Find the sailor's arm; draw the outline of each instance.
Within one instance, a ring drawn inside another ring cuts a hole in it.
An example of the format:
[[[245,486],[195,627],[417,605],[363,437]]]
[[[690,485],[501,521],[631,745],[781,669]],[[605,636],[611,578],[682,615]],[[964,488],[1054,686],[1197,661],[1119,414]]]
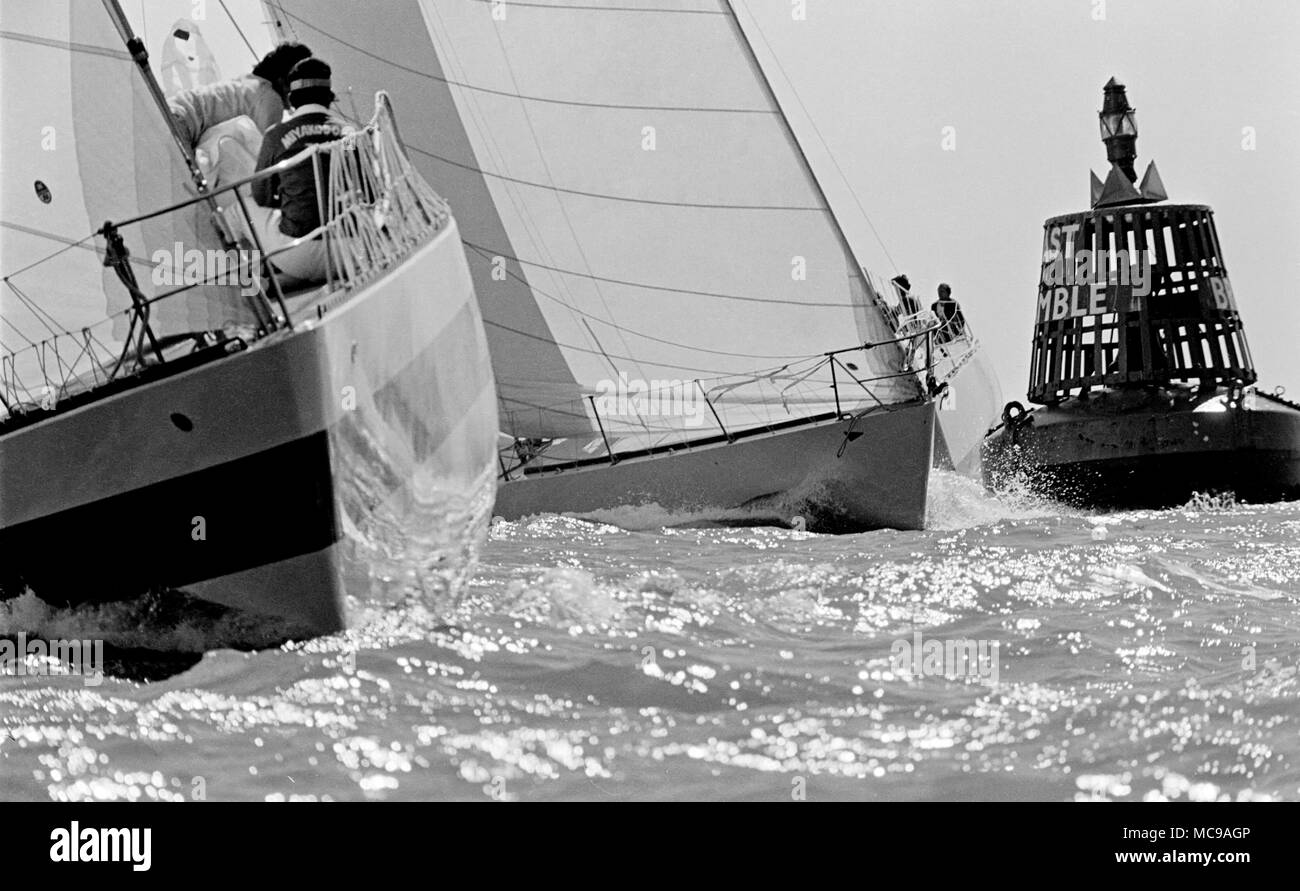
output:
[[[168,99],[169,111],[192,146],[197,145],[204,132],[211,127],[241,115],[249,115],[260,129],[278,123],[277,108],[282,114],[282,105],[270,85],[262,79],[249,76],[215,83],[180,92]]]

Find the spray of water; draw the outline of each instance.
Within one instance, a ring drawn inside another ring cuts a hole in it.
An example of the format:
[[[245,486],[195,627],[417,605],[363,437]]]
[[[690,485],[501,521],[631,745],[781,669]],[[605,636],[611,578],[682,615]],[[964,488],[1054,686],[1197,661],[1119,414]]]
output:
[[[927,503],[927,529],[944,531],[961,529],[1007,521],[1039,519],[1049,517],[1073,515],[1077,512],[1037,494],[1022,480],[1011,478],[996,492],[987,491],[980,481],[956,472],[935,469],[931,474]]]

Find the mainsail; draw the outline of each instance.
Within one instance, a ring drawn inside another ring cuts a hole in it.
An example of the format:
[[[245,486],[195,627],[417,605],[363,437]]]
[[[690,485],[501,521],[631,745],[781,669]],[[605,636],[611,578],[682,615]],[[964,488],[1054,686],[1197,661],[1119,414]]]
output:
[[[107,221],[117,221],[170,206],[198,192],[157,106],[103,4],[84,0],[6,0],[0,8],[0,114],[4,121],[0,159],[0,274],[4,279],[0,299],[0,344],[12,365],[5,373],[32,382],[57,361],[67,362],[89,338],[113,346],[124,334],[129,295],[113,272],[103,267],[104,240],[91,234]],[[173,288],[155,282],[155,251],[225,250],[204,203],[121,230],[143,294],[152,298]],[[249,319],[238,289],[228,286],[198,287],[153,305],[150,323],[155,335],[208,330]],[[195,16],[196,4],[186,0],[134,0],[123,5],[129,21],[145,42],[156,73],[174,23]],[[232,18],[214,10],[208,21],[193,23],[228,58],[216,60],[230,73],[248,72],[255,60],[252,49],[237,38]],[[271,41],[258,4],[244,0],[232,5],[247,16],[239,30],[268,49]]]
[[[348,0],[276,0],[267,4],[282,35],[303,41],[334,67],[336,92],[366,95],[385,88],[404,111],[401,136],[418,167],[456,209],[486,324],[506,434],[522,438],[611,437],[650,444],[700,434],[689,418],[670,412],[602,412],[595,397],[619,382],[707,394],[718,424],[731,432],[837,410],[827,351],[892,340],[894,333],[857,264],[725,0],[640,0],[496,2],[492,0],[392,0],[379,15]],[[892,342],[851,356],[852,377],[869,383],[870,396],[838,371],[842,407],[912,401],[920,396],[916,377],[901,372],[904,350]]]

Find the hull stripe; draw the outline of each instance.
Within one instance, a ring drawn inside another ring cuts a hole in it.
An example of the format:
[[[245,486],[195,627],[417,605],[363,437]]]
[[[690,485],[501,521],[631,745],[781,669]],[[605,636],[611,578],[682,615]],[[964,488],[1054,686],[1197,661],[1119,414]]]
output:
[[[15,596],[28,585],[49,602],[102,602],[132,596],[152,587],[174,588],[325,549],[339,540],[341,534],[333,498],[328,434],[322,431],[265,451],[0,530],[0,553],[23,556],[21,568],[13,558],[5,561],[0,587],[5,595]],[[52,559],[50,555],[66,549],[69,559]]]

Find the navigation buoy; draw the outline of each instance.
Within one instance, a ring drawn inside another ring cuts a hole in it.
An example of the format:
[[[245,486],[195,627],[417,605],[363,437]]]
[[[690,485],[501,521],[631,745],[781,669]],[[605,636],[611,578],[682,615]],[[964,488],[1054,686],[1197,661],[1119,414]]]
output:
[[[1044,221],[1041,260],[1035,297],[1029,385],[1024,402],[1006,402],[999,427],[987,434],[980,452],[986,487],[1017,490],[1087,509],[1173,508],[1184,504],[1194,491],[1232,490],[1251,502],[1265,503],[1300,498],[1300,405],[1255,388],[1258,379],[1210,206],[1172,202],[1153,162],[1139,179],[1136,163],[1137,123],[1124,86],[1112,78],[1103,88],[1103,106],[1098,114],[1108,173],[1092,177],[1091,201],[1085,210],[1055,215]],[[1256,395],[1273,404],[1251,406]]]

